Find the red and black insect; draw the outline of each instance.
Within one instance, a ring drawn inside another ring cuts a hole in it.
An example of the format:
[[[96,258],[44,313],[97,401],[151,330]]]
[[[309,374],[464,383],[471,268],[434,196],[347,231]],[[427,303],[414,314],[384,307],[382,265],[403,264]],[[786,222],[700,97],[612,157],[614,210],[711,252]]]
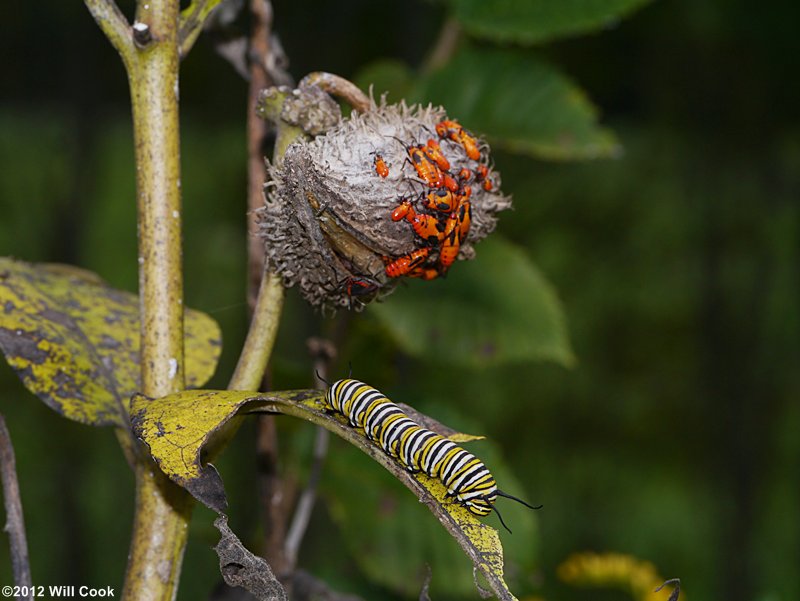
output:
[[[473,160],[480,160],[480,151],[477,140],[457,122],[453,120],[446,120],[437,124],[435,127],[437,134],[442,138],[447,138],[461,145],[464,149],[468,157]]]
[[[458,178],[462,183],[470,181],[473,177],[473,173],[470,169],[466,168],[461,168],[458,174]]]
[[[460,250],[461,245],[467,237],[471,224],[471,206],[468,200],[462,199],[458,207],[447,220],[443,239],[441,243],[438,262],[440,273],[444,274],[454,262]]]
[[[423,247],[395,259],[388,257],[383,257],[385,265],[385,272],[388,276],[393,278],[402,277],[423,264],[430,254],[432,248],[428,247]]]
[[[393,138],[403,145],[409,157],[405,160],[410,163],[416,171],[418,176],[430,187],[434,188],[444,186],[444,175],[442,171],[435,161],[431,160],[426,153],[423,146],[408,146],[403,141],[398,138]]]
[[[458,141],[464,148],[466,153],[469,158],[476,161],[480,159],[481,155],[477,140],[463,129],[462,128]]]
[[[435,128],[437,135],[441,138],[448,138],[453,139],[453,136],[457,135],[463,128],[457,121],[451,120],[445,120],[436,124]]]
[[[450,164],[448,160],[444,155],[437,141],[433,139],[429,139],[424,147],[420,146],[428,157],[435,162],[442,171],[449,171],[450,167]]]
[[[454,262],[460,250],[460,239],[458,234],[457,221],[455,217],[452,217],[447,221],[446,234],[440,246],[438,263],[441,274],[444,274]]]
[[[419,278],[425,281],[429,281],[437,278],[440,274],[438,270],[439,269],[427,267],[422,266],[418,266],[410,271],[406,276],[414,278]]]
[[[413,229],[417,235],[429,244],[436,244],[441,241],[444,235],[444,224],[434,216],[424,213],[417,213],[413,207],[411,200],[406,199],[392,211],[392,221],[398,221],[405,219],[411,224]]]
[[[459,183],[448,173],[443,173],[443,186],[452,192],[457,192],[459,188]]]
[[[457,226],[460,243],[463,243],[467,238],[471,225],[471,203],[465,199],[463,199],[459,207],[457,213]]]
[[[428,209],[447,213],[452,212],[458,205],[459,199],[459,195],[446,188],[442,188],[426,193],[424,205]]]
[[[349,297],[354,297],[367,296],[377,292],[380,287],[380,283],[365,277],[348,277],[343,281],[342,285],[345,289]]]

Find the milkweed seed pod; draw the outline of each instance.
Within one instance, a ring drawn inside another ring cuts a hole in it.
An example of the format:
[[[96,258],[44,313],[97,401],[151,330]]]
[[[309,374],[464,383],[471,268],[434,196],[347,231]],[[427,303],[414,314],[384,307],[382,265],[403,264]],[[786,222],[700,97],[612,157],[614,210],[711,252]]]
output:
[[[495,229],[497,212],[510,207],[511,199],[500,192],[500,175],[491,169],[488,145],[449,118],[441,108],[382,104],[341,121],[316,138],[294,142],[287,149],[280,164],[271,166],[265,191],[266,203],[258,218],[270,267],[281,276],[286,287],[297,285],[302,295],[314,306],[362,308],[366,302],[389,294],[402,276],[430,279],[445,275],[455,260],[474,258],[474,244]]]

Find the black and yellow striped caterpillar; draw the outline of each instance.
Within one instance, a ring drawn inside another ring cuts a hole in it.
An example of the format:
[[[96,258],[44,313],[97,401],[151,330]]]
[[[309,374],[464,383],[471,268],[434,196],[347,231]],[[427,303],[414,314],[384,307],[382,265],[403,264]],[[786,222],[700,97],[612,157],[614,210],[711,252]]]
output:
[[[478,516],[486,516],[494,509],[504,527],[510,532],[494,504],[498,495],[509,498],[533,509],[538,509],[521,500],[498,489],[494,477],[480,460],[448,439],[416,423],[397,405],[389,400],[376,389],[360,381],[348,378],[337,381],[330,385],[325,397],[327,407],[345,416],[353,427],[363,428],[367,437],[396,459],[410,472],[423,472],[429,476],[440,480],[447,489],[447,496],[452,498]]]

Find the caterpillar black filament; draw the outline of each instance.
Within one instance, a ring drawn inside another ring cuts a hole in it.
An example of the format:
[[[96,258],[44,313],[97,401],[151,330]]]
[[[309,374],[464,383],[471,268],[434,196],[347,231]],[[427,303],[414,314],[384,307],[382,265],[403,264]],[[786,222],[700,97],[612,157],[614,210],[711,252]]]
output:
[[[352,426],[364,429],[366,436],[377,444],[387,453],[396,459],[410,472],[423,472],[429,476],[440,480],[447,489],[447,496],[452,498],[478,516],[486,516],[494,509],[504,527],[510,532],[494,504],[498,495],[509,498],[533,509],[539,509],[498,489],[494,477],[479,459],[443,436],[421,426],[408,417],[402,409],[373,387],[355,379],[342,379],[331,384],[324,399],[328,408],[344,415]]]

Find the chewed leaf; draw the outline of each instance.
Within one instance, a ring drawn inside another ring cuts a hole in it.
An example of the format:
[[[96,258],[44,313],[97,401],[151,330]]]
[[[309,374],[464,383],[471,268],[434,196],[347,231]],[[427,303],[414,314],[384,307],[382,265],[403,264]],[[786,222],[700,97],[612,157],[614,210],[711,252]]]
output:
[[[226,426],[245,405],[251,410],[257,408],[259,396],[251,392],[233,391],[185,391],[155,400],[138,394],[131,399],[131,424],[135,435],[146,443],[160,468],[168,477],[188,491],[207,506],[219,512],[223,511],[227,505],[223,484],[215,468],[211,464],[204,465],[203,457],[214,447],[214,440],[222,435]]]
[[[52,408],[69,419],[93,425],[124,425],[128,419],[128,400],[139,388],[139,301],[136,295],[111,288],[92,272],[65,265],[33,264],[0,257],[0,344],[8,362],[14,368],[27,388]],[[213,375],[221,349],[221,335],[216,322],[203,313],[187,309],[185,316],[186,384],[195,387],[203,384]]]
[[[255,555],[247,549],[227,524],[227,517],[221,516],[215,520],[214,525],[219,531],[221,535],[220,542],[213,548],[220,558],[220,571],[226,584],[231,587],[245,588],[256,600],[275,601],[287,601],[288,597],[285,590],[276,577],[268,563],[262,558]]]
[[[263,412],[291,415],[324,427],[357,447],[383,466],[416,495],[431,511],[457,541],[500,600],[514,600],[503,579],[503,553],[497,530],[479,521],[470,511],[446,497],[446,490],[440,481],[421,474],[411,474],[400,464],[365,437],[363,430],[351,428],[342,416],[329,413],[325,409],[323,392],[316,389],[280,392],[260,393],[236,391],[186,391],[153,400],[137,394],[132,401],[132,424],[136,435],[149,445],[151,454],[164,472],[174,481],[188,490],[199,500],[216,511],[222,511],[226,505],[222,482],[213,466],[204,463],[203,458],[214,451],[215,444],[242,415]]]

